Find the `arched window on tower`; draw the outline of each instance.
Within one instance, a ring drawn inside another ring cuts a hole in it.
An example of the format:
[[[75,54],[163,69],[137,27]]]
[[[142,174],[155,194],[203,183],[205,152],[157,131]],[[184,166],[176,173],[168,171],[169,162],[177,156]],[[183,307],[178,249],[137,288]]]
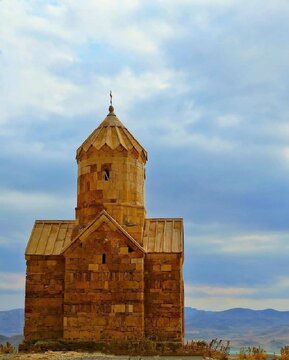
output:
[[[102,254],[102,264],[106,264],[106,254]]]

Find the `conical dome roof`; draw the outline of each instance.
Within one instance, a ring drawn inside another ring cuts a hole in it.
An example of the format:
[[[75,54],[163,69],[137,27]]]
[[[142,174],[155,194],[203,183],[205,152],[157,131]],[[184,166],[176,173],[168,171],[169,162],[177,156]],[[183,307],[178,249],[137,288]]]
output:
[[[97,150],[107,147],[113,150],[122,150],[139,154],[145,162],[147,159],[147,152],[127,129],[117,117],[114,112],[112,104],[109,108],[109,112],[106,118],[102,122],[91,134],[83,143],[77,150],[77,157],[78,159],[82,152],[86,152],[93,147]]]

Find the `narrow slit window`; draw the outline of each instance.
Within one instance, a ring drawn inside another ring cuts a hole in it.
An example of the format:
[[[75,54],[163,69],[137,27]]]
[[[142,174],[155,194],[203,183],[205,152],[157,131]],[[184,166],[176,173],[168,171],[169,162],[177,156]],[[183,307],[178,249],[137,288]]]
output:
[[[134,251],[129,245],[128,248],[128,252],[130,253]]]
[[[102,254],[102,264],[106,264],[106,254]]]
[[[110,173],[108,169],[105,169],[104,172],[104,180],[107,181],[108,181],[110,177]]]

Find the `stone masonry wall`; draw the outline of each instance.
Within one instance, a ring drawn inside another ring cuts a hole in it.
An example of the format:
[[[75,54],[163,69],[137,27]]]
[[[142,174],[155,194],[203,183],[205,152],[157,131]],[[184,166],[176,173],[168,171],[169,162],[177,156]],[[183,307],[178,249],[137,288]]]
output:
[[[159,341],[174,341],[183,342],[184,327],[183,323],[184,319],[183,315],[184,307],[182,268],[182,260],[180,254],[159,254],[146,254],[145,267],[145,336],[149,339]]]
[[[76,217],[80,226],[84,226],[90,223],[98,214],[102,209],[106,209],[116,220],[122,226],[136,239],[141,242],[143,228],[145,215],[144,200],[144,162],[139,157],[138,153],[129,153],[125,151],[115,150],[102,150],[98,151],[94,149],[82,154],[78,161],[78,177]],[[134,224],[134,226],[126,226],[126,224]]]
[[[128,241],[124,235],[118,231],[112,229],[104,223],[83,241],[77,240],[65,253],[66,262],[65,275],[64,318],[64,338],[71,340],[94,341],[115,341],[137,339],[142,338],[144,331],[144,255],[140,250],[128,245]]]
[[[25,316],[25,323],[24,334],[26,340],[47,339],[62,338],[63,332],[63,301],[64,279],[64,258],[61,256],[26,256],[27,269],[26,278]]]

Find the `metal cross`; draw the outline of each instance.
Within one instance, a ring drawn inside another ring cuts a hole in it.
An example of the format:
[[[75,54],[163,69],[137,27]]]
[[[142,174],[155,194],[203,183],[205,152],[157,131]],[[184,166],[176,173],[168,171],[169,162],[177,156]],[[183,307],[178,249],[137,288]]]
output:
[[[110,91],[110,105],[112,105],[112,91]]]

